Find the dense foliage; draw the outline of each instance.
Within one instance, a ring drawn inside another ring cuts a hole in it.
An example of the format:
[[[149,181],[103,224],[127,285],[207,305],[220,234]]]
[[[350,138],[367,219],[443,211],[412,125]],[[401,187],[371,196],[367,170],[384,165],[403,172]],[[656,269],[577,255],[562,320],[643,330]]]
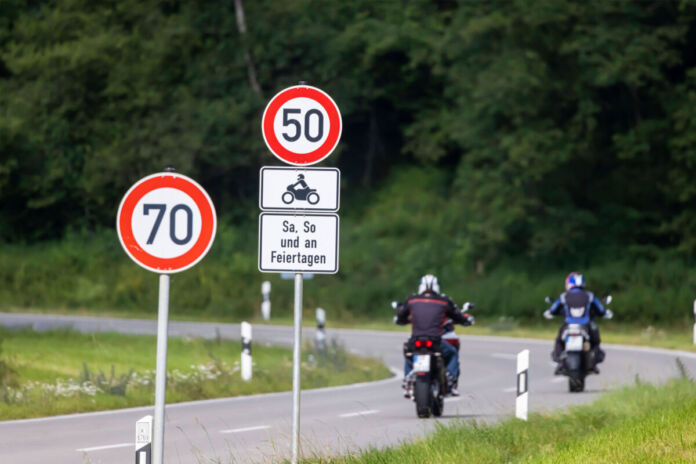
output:
[[[211,193],[225,225],[211,259],[222,267],[234,260],[247,284],[260,279],[253,266],[258,167],[275,163],[260,138],[260,118],[266,101],[277,91],[302,79],[328,91],[342,108],[345,128],[339,152],[330,158],[344,173],[342,282],[347,289],[344,296],[331,285],[324,289],[346,308],[354,308],[353,288],[367,288],[369,296],[386,297],[427,268],[449,276],[450,282],[465,283],[474,270],[483,277],[503,262],[534,282],[534,269],[592,263],[622,257],[625,270],[647,268],[667,255],[676,261],[660,273],[681,269],[696,255],[696,69],[696,2],[692,0],[639,1],[503,0],[482,2],[453,0],[316,2],[244,1],[247,33],[241,35],[233,0],[103,0],[5,0],[0,5],[0,240],[31,244],[64,236],[111,228],[120,197],[136,179],[170,165],[200,181]],[[33,263],[6,260],[4,291],[31,304],[45,304],[39,294],[16,294]],[[677,291],[681,305],[695,287],[682,278]],[[97,299],[101,304],[130,307],[113,295]],[[101,277],[79,266],[80,279],[103,281]],[[623,271],[607,286],[629,285]],[[75,292],[58,302],[75,306]],[[634,288],[659,278],[646,275]],[[653,303],[646,300],[635,311],[643,311]],[[6,256],[24,256],[13,247]],[[82,281],[72,278],[65,291]]]

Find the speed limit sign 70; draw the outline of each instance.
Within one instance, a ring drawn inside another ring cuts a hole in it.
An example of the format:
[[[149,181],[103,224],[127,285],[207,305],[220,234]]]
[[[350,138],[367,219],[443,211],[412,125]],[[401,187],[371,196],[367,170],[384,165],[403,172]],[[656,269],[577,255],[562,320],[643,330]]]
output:
[[[339,142],[342,130],[342,119],[337,105],[329,95],[315,87],[302,85],[287,88],[274,96],[265,109],[262,121],[262,133],[267,146],[276,157],[289,164],[306,166],[320,162],[332,153]]]
[[[138,264],[146,269],[160,273],[174,273],[190,268],[203,258],[212,245],[216,230],[216,214],[214,206],[206,191],[197,183],[188,177],[178,174],[165,172],[148,176],[135,183],[125,195],[119,207],[117,218],[117,228],[119,239],[126,253]]]

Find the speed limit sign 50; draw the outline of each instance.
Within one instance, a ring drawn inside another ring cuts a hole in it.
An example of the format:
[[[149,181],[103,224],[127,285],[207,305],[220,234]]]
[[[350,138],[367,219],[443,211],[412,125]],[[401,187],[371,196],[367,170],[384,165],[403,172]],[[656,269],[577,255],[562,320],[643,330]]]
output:
[[[262,133],[267,146],[276,157],[289,164],[306,166],[318,163],[331,154],[339,142],[342,130],[342,119],[337,105],[329,95],[315,87],[302,85],[287,88],[274,96],[265,109],[262,121]]]
[[[128,255],[138,264],[146,269],[159,273],[174,273],[190,268],[203,258],[212,245],[216,230],[216,214],[214,206],[206,191],[197,183],[188,177],[178,174],[165,172],[151,175],[140,180],[131,187],[122,200],[117,215],[117,230],[120,242]]]

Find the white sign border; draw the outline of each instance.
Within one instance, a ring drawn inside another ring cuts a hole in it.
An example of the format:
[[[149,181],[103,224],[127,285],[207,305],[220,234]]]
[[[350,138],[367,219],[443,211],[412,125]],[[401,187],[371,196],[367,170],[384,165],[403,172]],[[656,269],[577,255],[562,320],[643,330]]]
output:
[[[263,211],[305,211],[335,213],[340,209],[340,193],[341,173],[340,169],[333,167],[308,167],[298,166],[294,167],[278,166],[262,166],[259,172],[259,208]],[[281,170],[298,172],[299,171],[336,171],[337,175],[336,196],[336,208],[309,208],[305,205],[300,207],[264,207],[262,203],[263,201],[263,170]]]
[[[295,274],[298,273],[303,274],[307,273],[316,274],[336,274],[339,269],[339,250],[340,228],[340,216],[335,213],[307,213],[289,214],[285,212],[274,212],[263,212],[259,214],[258,255],[258,270],[262,273],[291,273]],[[262,269],[261,257],[262,243],[262,219],[263,215],[313,217],[324,217],[331,216],[336,218],[336,236],[335,247],[336,258],[335,262],[336,266],[333,271],[320,271],[316,270],[298,271],[294,269],[282,269],[266,270]]]
[[[121,200],[116,217],[116,229],[118,238],[123,250],[124,250],[129,258],[139,266],[146,270],[159,274],[173,274],[185,271],[191,268],[200,262],[209,252],[215,240],[217,231],[217,212],[214,203],[205,189],[197,182],[193,179],[185,175],[175,172],[159,172],[144,177],[135,182],[128,190]],[[202,193],[211,206],[213,217],[213,228],[211,238],[204,251],[192,262],[184,267],[176,269],[159,269],[148,266],[141,262],[133,256],[123,240],[119,226],[119,221],[124,203],[126,199],[138,185],[154,177],[167,177],[165,176],[181,177],[195,185]]]

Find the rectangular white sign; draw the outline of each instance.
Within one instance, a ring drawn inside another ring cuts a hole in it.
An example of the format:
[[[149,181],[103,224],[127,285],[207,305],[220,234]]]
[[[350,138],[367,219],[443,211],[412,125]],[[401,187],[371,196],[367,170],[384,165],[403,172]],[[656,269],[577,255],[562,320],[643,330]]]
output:
[[[337,168],[283,167],[262,167],[260,171],[260,186],[259,205],[261,210],[290,210],[335,211],[339,210],[340,182],[340,172]]]
[[[259,271],[264,272],[287,272],[336,273],[338,268],[339,217],[335,214],[315,214],[261,213],[259,217]]]

